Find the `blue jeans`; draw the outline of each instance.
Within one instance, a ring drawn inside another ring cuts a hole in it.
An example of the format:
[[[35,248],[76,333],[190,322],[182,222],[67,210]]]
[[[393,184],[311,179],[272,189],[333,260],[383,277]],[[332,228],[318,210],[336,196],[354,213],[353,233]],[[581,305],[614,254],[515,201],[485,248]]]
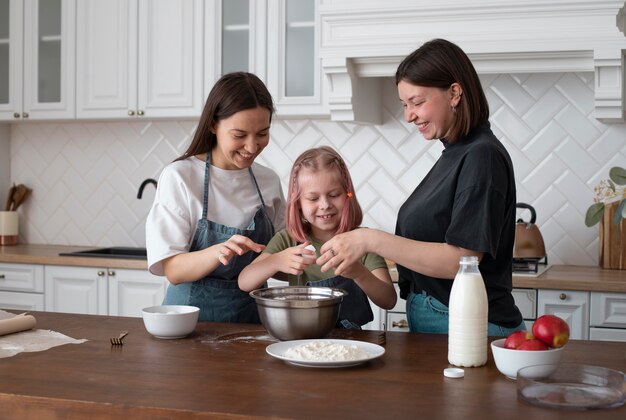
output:
[[[448,307],[443,304],[433,297],[428,295],[424,292],[418,294],[411,292],[407,298],[407,302],[406,306],[409,329],[411,332],[448,334]],[[488,336],[500,336],[504,337],[517,330],[527,330],[523,320],[516,328],[505,328],[492,323],[488,323]]]

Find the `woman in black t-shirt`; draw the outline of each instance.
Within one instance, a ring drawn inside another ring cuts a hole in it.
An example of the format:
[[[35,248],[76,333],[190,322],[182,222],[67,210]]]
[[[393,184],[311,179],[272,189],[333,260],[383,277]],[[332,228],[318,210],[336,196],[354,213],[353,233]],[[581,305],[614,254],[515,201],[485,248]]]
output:
[[[448,305],[453,280],[458,270],[461,256],[477,256],[489,299],[489,336],[504,336],[517,329],[526,329],[521,314],[512,297],[512,260],[515,226],[516,192],[513,167],[509,154],[490,129],[488,104],[477,74],[467,55],[456,45],[446,40],[436,39],[426,43],[403,60],[396,73],[396,84],[407,122],[414,123],[426,140],[440,139],[445,149],[430,171],[402,206],[398,215],[395,235],[374,229],[359,229],[336,236],[324,244],[319,262],[323,271],[333,268],[339,276],[343,269],[369,251],[397,262],[401,297],[407,300],[407,312],[410,330],[414,332],[448,333]]]

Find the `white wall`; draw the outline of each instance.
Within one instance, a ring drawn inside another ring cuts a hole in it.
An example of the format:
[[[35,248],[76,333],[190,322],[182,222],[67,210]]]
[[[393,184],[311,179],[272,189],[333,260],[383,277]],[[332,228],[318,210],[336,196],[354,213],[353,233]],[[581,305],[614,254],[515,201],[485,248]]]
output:
[[[157,178],[163,166],[185,151],[195,128],[195,121],[24,123],[11,125],[11,178],[33,188],[33,194],[21,210],[21,242],[105,246],[115,245],[144,246],[144,221],[154,195],[153,186],[148,186],[141,201],[136,199],[137,189],[144,178]],[[594,265],[597,261],[597,228],[585,228],[584,215],[593,198],[592,190],[599,180],[608,176],[608,169],[615,165],[626,166],[626,124],[604,125],[594,118],[593,73],[486,75],[481,77],[490,104],[492,128],[510,152],[515,166],[519,201],[535,206],[551,263]],[[323,144],[331,145],[339,150],[349,165],[365,215],[364,225],[393,232],[398,208],[438,158],[442,147],[438,141],[425,141],[413,127],[404,122],[395,87],[391,80],[385,80],[384,117],[382,125],[363,125],[313,120],[277,120],[272,124],[270,145],[259,158],[260,162],[274,168],[286,184],[291,163],[305,149]]]

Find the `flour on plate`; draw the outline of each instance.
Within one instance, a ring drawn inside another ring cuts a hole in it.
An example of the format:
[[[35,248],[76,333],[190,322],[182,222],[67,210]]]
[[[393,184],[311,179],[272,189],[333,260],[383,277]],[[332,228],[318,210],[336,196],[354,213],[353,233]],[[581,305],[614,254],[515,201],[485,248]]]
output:
[[[369,358],[370,356],[367,352],[355,345],[349,345],[341,344],[330,341],[315,341],[292,347],[285,351],[284,356],[290,358],[305,361],[331,362],[342,361],[355,361]]]

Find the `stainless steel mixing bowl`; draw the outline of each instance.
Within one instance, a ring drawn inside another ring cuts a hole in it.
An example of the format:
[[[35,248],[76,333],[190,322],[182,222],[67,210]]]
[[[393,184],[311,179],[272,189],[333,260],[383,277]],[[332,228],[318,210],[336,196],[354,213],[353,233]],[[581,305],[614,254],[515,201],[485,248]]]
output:
[[[341,302],[347,294],[344,290],[326,287],[287,286],[260,289],[250,292],[250,296],[255,299],[262,323],[268,332],[274,337],[280,340],[312,339],[324,337],[334,328],[338,320]]]

